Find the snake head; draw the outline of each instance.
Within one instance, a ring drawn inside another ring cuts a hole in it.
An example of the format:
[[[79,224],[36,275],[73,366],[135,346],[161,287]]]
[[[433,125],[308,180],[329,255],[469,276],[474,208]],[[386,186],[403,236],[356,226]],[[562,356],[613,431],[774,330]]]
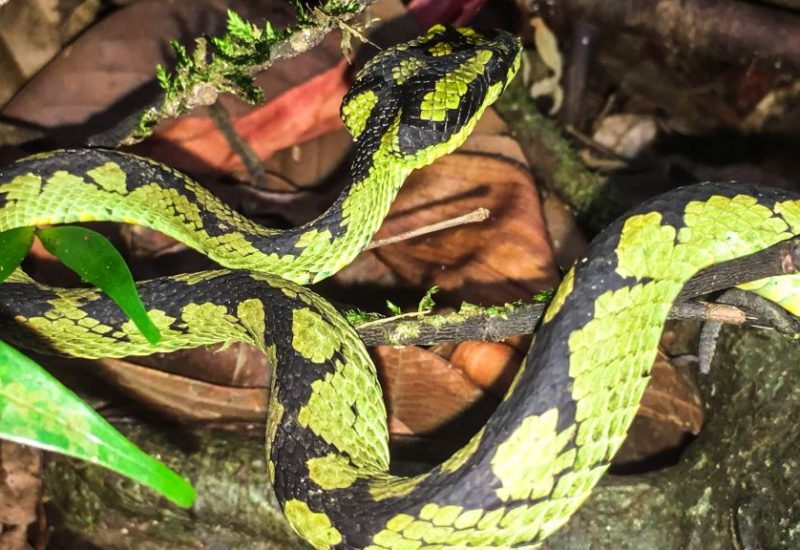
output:
[[[370,150],[387,153],[412,168],[423,166],[450,152],[462,144],[486,107],[496,100],[516,73],[520,63],[521,47],[520,40],[503,31],[479,32],[469,28],[457,28],[435,25],[422,37],[379,53],[361,70],[342,104],[342,118],[358,142],[371,143]]]

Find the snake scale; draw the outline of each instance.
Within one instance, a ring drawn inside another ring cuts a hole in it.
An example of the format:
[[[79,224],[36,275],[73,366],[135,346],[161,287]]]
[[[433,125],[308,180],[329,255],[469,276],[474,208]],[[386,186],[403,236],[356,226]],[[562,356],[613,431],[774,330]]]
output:
[[[187,177],[159,163],[118,152],[98,150],[59,151],[26,158],[0,172],[0,231],[22,226],[95,220],[114,220],[153,227],[208,255],[228,269],[153,279],[136,285],[151,317],[162,333],[161,352],[236,340],[256,345],[277,365],[267,425],[269,473],[284,514],[295,530],[315,548],[419,549],[464,548],[533,548],[567,521],[603,475],[637,411],[667,313],[686,280],[705,267],[754,252],[800,233],[800,196],[753,186],[710,184],[679,189],[648,202],[603,231],[565,277],[547,311],[532,349],[508,394],[484,428],[448,460],[425,474],[407,478],[390,475],[386,414],[374,366],[353,329],[327,301],[300,285],[326,278],[351,261],[373,235],[409,172],[460,146],[485,108],[498,97],[519,67],[520,43],[509,35],[435,26],[417,40],[380,53],[362,69],[342,106],[343,119],[357,142],[351,184],[320,218],[287,232],[263,228],[236,214]],[[84,357],[122,356],[155,351],[109,299],[94,289],[58,289],[40,285],[18,272],[0,287],[3,335],[16,343]]]

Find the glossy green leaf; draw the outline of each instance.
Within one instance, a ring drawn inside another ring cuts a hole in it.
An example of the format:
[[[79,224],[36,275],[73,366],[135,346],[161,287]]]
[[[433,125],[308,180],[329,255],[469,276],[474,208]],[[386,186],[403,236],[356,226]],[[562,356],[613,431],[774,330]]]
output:
[[[123,258],[110,242],[97,232],[82,227],[72,226],[56,226],[39,230],[38,235],[46,249],[56,256],[67,266],[80,275],[83,280],[98,287],[108,294],[131,319],[150,343],[155,344],[160,340],[160,333],[148,316],[138,294],[131,274]]]
[[[0,341],[0,438],[6,439],[83,459],[110,469],[152,488],[180,506],[190,507],[197,496],[190,483],[160,462],[146,454],[127,439],[76,395],[61,384],[39,365],[4,342]]]
[[[19,227],[1,232],[0,233],[0,283],[4,280],[19,266],[31,247],[33,239],[33,227]]]

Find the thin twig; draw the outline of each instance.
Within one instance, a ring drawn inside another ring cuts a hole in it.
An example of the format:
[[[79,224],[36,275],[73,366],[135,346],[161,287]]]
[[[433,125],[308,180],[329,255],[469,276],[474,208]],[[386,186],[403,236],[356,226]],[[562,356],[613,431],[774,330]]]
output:
[[[241,159],[247,171],[251,181],[256,187],[263,189],[267,188],[267,176],[259,158],[246,141],[241,138],[232,123],[228,112],[218,101],[208,106],[209,115],[228,143],[231,148]]]
[[[431,233],[467,224],[481,222],[489,218],[491,212],[485,208],[478,208],[470,213],[443,221],[413,229],[385,239],[376,240],[367,245],[366,250],[372,249],[414,238]]]
[[[359,334],[368,345],[386,344],[395,345],[429,345],[437,343],[470,340],[497,341],[516,335],[533,333],[548,304],[537,302],[511,304],[504,307],[481,308],[474,306],[465,311],[442,315],[423,315],[413,319],[394,319],[357,327]],[[775,324],[759,313],[748,309],[725,304],[684,301],[724,288],[728,288],[744,282],[784,274],[800,272],[800,238],[788,240],[749,256],[710,267],[694,276],[685,286],[669,315],[669,319],[680,319],[718,322],[728,324],[776,328]]]

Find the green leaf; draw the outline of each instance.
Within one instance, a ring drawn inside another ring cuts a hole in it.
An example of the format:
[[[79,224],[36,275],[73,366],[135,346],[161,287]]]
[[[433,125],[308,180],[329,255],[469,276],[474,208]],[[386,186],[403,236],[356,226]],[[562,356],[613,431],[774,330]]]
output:
[[[418,312],[423,313],[427,312],[431,310],[435,304],[433,297],[440,289],[436,286],[432,286],[426,293],[420,301],[418,305]]]
[[[289,0],[289,2],[295,10],[295,14],[298,22],[301,23],[307,23],[309,20],[309,16],[308,12],[306,8],[300,0]]]
[[[387,298],[386,302],[387,308],[393,315],[402,315],[402,311],[401,308],[389,300]]]
[[[175,40],[171,40],[170,45],[176,55],[177,59],[177,66],[187,66],[191,67],[193,64],[189,55],[185,47],[181,44]]]
[[[131,274],[121,255],[107,239],[98,233],[82,227],[72,226],[57,226],[38,230],[38,235],[46,249],[56,256],[68,267],[80,275],[83,280],[101,289],[108,294],[131,319],[151,344],[157,343],[160,339],[160,333],[149,317],[139,297]]]
[[[160,86],[166,92],[170,91],[170,86],[171,80],[169,75],[166,70],[162,65],[158,64],[156,67],[156,76]]]
[[[229,9],[227,12],[227,29],[229,34],[236,38],[245,42],[253,42],[255,38],[253,25],[245,20],[234,11]]]
[[[265,20],[264,31],[264,35],[268,41],[273,41],[277,39],[278,35],[271,23],[267,20]]]
[[[355,0],[341,1],[343,0],[329,0],[323,5],[322,9],[325,13],[331,16],[339,16],[355,12],[359,9],[359,3]]]
[[[555,293],[556,289],[553,288],[549,289],[545,289],[540,291],[533,295],[532,301],[538,303],[547,302],[551,301]]]
[[[149,456],[133,444],[71,391],[63,386],[39,365],[4,342],[0,341],[0,437],[89,461],[119,473],[150,487],[181,507],[190,507],[197,496],[189,482],[160,462]]]
[[[20,227],[0,232],[0,283],[4,280],[19,266],[31,247],[34,229],[31,227]]]
[[[233,57],[243,50],[238,45],[234,44],[226,38],[211,37],[211,42],[214,47],[223,55],[229,57]]]
[[[366,312],[356,308],[355,309],[345,310],[343,313],[344,316],[351,325],[356,326],[376,321],[383,317],[378,313],[370,312]]]

